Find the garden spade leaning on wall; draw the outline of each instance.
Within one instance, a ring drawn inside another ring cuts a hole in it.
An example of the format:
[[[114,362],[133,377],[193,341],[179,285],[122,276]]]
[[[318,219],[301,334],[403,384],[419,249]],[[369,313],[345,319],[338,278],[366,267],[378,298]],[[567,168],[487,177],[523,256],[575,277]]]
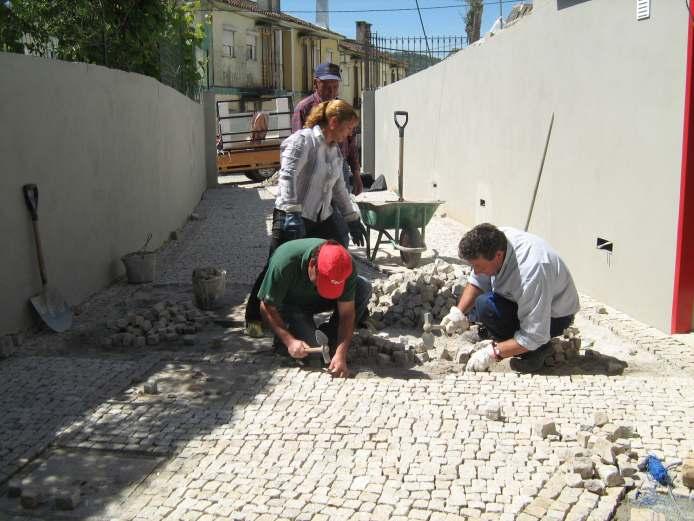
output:
[[[30,303],[48,327],[57,332],[63,332],[70,328],[72,323],[72,311],[58,291],[48,285],[46,272],[38,226],[38,187],[34,184],[26,184],[22,188],[26,205],[31,215],[40,273],[43,287],[40,293],[30,298]]]

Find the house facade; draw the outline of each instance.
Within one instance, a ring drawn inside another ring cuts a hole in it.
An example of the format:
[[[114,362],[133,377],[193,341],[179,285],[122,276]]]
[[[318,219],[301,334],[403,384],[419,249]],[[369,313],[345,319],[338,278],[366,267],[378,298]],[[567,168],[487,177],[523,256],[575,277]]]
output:
[[[315,65],[326,60],[336,61],[339,55],[338,44],[344,36],[295,17],[282,13],[276,0],[255,2],[248,0],[219,0],[203,2],[200,15],[207,15],[207,35],[203,56],[208,64],[204,87],[222,96],[243,97],[267,97],[289,95],[296,101],[312,90],[312,76]]]

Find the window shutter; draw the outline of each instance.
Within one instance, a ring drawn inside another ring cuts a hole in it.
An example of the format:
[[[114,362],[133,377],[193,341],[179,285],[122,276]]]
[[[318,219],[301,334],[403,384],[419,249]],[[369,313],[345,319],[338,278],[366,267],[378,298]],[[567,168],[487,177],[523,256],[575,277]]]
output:
[[[636,16],[637,20],[641,20],[646,19],[650,17],[650,0],[636,0]]]

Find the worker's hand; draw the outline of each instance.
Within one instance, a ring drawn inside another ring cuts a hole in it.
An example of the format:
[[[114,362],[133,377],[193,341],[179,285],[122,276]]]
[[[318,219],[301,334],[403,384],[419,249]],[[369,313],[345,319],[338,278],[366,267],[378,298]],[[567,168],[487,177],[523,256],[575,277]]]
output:
[[[367,233],[360,219],[356,219],[347,223],[352,240],[353,243],[357,246],[363,246],[365,242],[366,233]]]
[[[307,350],[310,346],[305,342],[298,339],[293,339],[287,346],[288,352],[292,358],[305,358],[309,353]]]
[[[282,225],[282,236],[286,241],[304,238],[306,235],[305,224],[301,215],[301,213],[295,213],[286,213]]]
[[[352,187],[352,192],[354,195],[358,195],[363,192],[363,182],[360,175],[357,173],[358,174],[353,174],[352,179],[353,189]]]
[[[329,374],[334,377],[343,378],[348,378],[350,374],[349,370],[348,370],[346,357],[336,354],[331,360],[328,370]]]
[[[457,332],[463,332],[469,329],[469,321],[458,307],[452,306],[448,314],[442,319],[440,324],[443,330],[445,330],[446,334],[451,335]]]
[[[495,354],[491,342],[487,343],[485,341],[485,346],[473,353],[466,365],[465,370],[476,372],[488,371],[492,364],[496,362]]]

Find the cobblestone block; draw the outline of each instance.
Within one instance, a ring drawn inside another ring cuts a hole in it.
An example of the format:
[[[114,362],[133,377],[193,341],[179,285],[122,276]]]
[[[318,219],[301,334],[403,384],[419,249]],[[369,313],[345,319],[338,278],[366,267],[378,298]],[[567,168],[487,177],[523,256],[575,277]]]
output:
[[[54,504],[56,509],[61,510],[73,510],[77,508],[81,498],[81,492],[79,487],[75,486],[67,489],[62,489],[55,492],[54,497]]]
[[[603,411],[595,411],[593,414],[593,422],[595,426],[600,427],[601,427],[609,423],[609,417],[607,413]]]
[[[584,488],[588,491],[594,494],[599,495],[603,495],[605,492],[605,484],[601,480],[597,479],[584,480]]]
[[[544,439],[551,435],[557,435],[558,433],[555,423],[551,421],[547,420],[542,420],[534,423],[533,426],[533,433],[538,436]]]

